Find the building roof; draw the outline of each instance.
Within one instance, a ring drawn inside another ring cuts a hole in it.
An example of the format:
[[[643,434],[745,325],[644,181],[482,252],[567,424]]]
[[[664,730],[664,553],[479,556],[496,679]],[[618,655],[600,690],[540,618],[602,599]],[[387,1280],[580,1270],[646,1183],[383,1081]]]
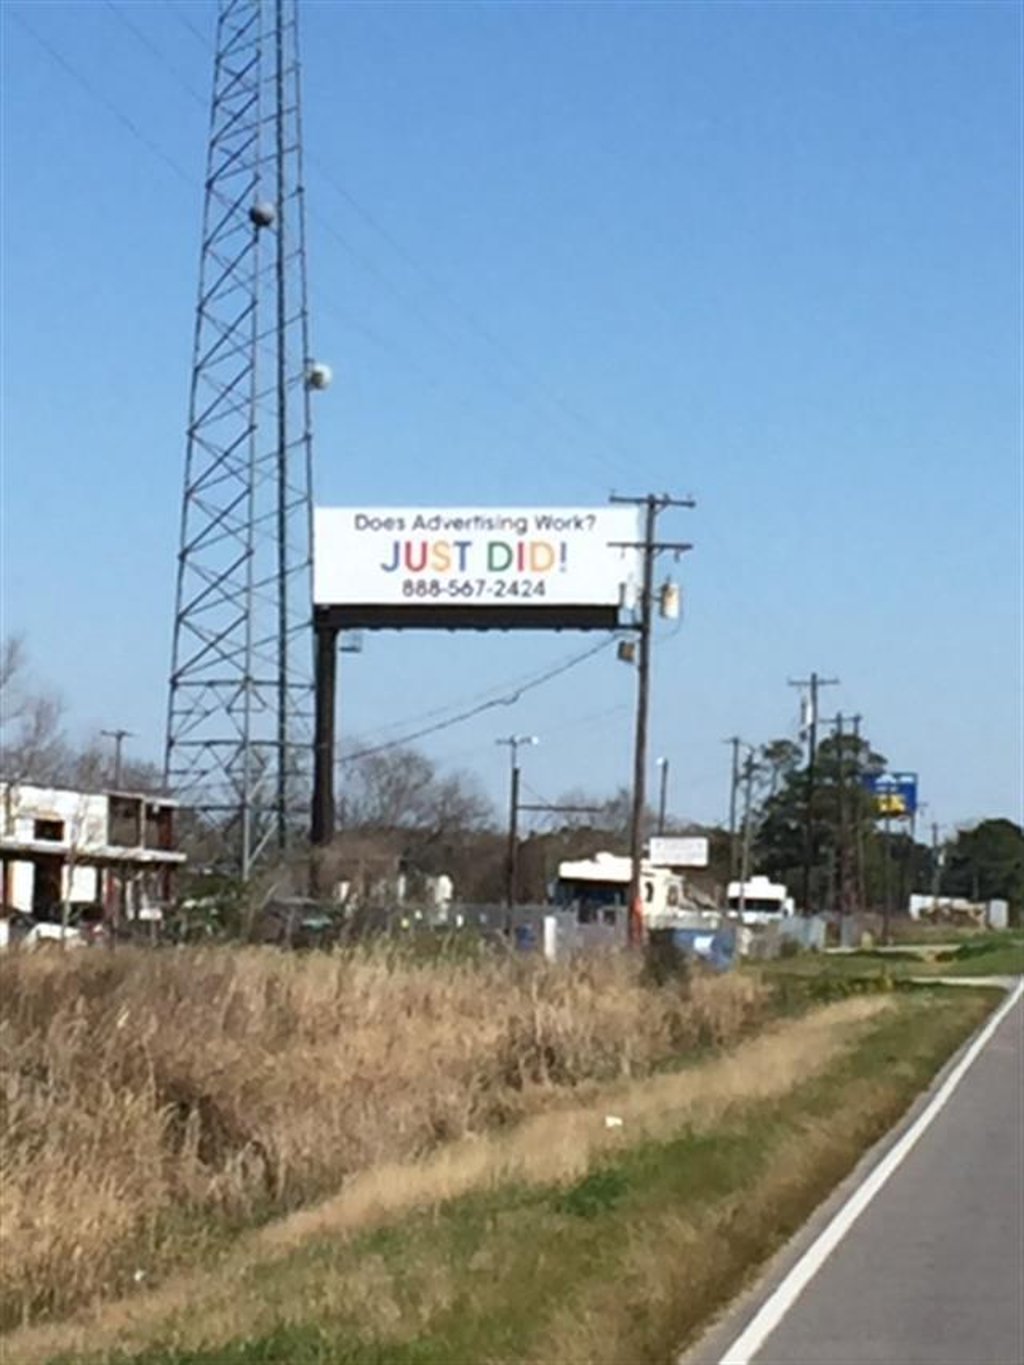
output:
[[[24,781],[0,778],[0,791],[11,789],[22,794],[34,792],[67,796],[75,798],[102,799],[116,798],[143,801],[149,804],[173,809],[181,806],[178,801],[166,795],[115,788],[89,791],[29,780]]]

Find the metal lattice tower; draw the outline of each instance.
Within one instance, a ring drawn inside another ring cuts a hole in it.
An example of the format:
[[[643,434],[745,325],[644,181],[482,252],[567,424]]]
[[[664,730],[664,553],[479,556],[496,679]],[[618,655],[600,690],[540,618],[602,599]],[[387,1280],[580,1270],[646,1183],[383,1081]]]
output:
[[[221,858],[247,877],[260,860],[282,855],[308,811],[312,724],[311,546],[311,434],[309,390],[321,386],[329,372],[311,363],[308,339],[297,0],[220,0],[219,7],[178,566],[165,766],[166,784],[216,839]]]

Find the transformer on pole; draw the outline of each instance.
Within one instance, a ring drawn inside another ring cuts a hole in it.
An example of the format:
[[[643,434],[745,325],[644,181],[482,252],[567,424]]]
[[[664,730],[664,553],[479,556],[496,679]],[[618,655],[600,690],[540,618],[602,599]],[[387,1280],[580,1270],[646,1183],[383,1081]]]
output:
[[[308,819],[313,710],[311,607],[311,391],[325,387],[331,372],[311,358],[308,335],[300,93],[296,0],[219,0],[178,566],[165,759],[165,782],[215,841],[219,858],[247,878],[259,862],[280,857]]]

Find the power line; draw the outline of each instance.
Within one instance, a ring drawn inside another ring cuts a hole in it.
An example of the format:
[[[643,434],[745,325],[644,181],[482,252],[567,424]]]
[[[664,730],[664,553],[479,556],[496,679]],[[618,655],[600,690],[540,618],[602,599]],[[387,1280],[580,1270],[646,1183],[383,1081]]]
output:
[[[558,720],[558,732],[559,736],[568,731],[587,728],[616,715],[620,715],[630,710],[630,704],[623,702],[590,714],[567,721]],[[452,764],[473,755],[478,755],[490,749],[490,742],[481,741],[460,746],[453,750],[442,750],[432,755],[439,763]]]
[[[508,401],[529,410],[548,426],[552,418],[533,400],[512,388],[493,366],[489,365],[477,351],[471,351],[411,294],[355,247],[330,219],[309,207],[308,218],[329,235],[359,268],[372,277],[397,303],[456,350],[467,356],[485,381]],[[547,387],[546,383],[456,300],[449,289],[405,248],[333,175],[318,158],[308,155],[306,159],[323,176],[327,184],[409,264],[423,275],[432,289],[463,315],[464,323],[527,379],[565,417],[602,435],[598,427]],[[156,44],[110,0],[105,0],[106,8],[168,73],[198,106],[205,108],[206,100],[180,73]],[[72,65],[47,43],[43,44],[52,55],[153,151],[172,167],[174,162],[123,115],[108,97],[98,95]],[[357,322],[355,328],[374,343],[390,351],[437,388],[447,388],[414,359]],[[628,453],[616,445],[621,462],[612,461],[591,449],[589,454],[611,470],[622,473]],[[208,52],[214,50],[196,27],[173,6],[168,7]],[[580,472],[587,466],[557,450],[554,458]],[[175,171],[191,184],[193,178],[177,166]],[[474,412],[463,403],[459,405],[472,416]]]
[[[515,705],[524,694],[560,676],[601,652],[610,648],[615,642],[614,638],[608,639],[539,676],[532,681],[521,685],[507,695],[489,700],[463,711],[452,717],[390,741],[338,757],[337,761],[343,764],[349,764],[391,749],[404,746],[472,719],[493,709]]]
[[[625,459],[632,473],[631,453],[617,440],[611,437],[585,414],[576,409],[561,395],[552,389],[532,367],[526,364],[480,320],[458,300],[451,289],[438,275],[425,265],[345,187],[319,159],[310,157],[311,161],[325,180],[359,217],[389,245],[398,257],[422,276],[433,290],[449,303],[453,310],[461,315],[463,323],[507,363],[511,365],[532,384],[543,397],[567,419],[591,432],[615,452],[616,460],[598,456],[610,469],[621,472],[626,467],[620,462]]]
[[[212,46],[205,35],[187,18],[180,0],[164,0],[165,5],[179,22],[190,32],[205,49],[212,51]]]
[[[556,661],[547,668],[513,676],[471,695],[429,710],[416,713],[369,729],[369,735],[383,735],[390,731],[444,717],[454,710],[486,701],[498,694],[503,695],[512,689],[534,686],[537,678],[546,679],[550,669],[573,664],[580,656],[577,651]],[[560,730],[572,728],[627,708],[624,702],[612,708],[584,717],[573,719],[560,726]]]
[[[196,177],[188,172],[142,131],[138,125],[116,104],[31,25],[17,9],[8,7],[8,12],[51,58],[101,105],[144,146],[192,189],[196,187]]]
[[[392,231],[343,184],[320,158],[307,153],[306,160],[345,203],[404,263],[421,276],[431,290],[461,317],[462,325],[478,337],[507,364],[511,365],[563,419],[597,437],[615,455],[614,460],[591,450],[591,454],[613,472],[633,471],[632,455],[624,445],[550,387],[542,375],[520,357],[458,299],[451,287],[396,237]],[[420,303],[352,245],[329,219],[310,209],[309,217],[331,235],[361,269],[372,275],[404,307],[458,349],[462,346],[428,313],[424,313]],[[161,51],[108,0],[107,6],[194,99],[205,102],[183,79]],[[488,370],[478,353],[470,353],[474,362],[506,396],[521,404],[529,401],[508,388],[496,371]],[[193,36],[210,51],[211,47],[196,27],[166,0],[170,8]]]
[[[168,59],[163,50],[112,0],[104,0],[105,7],[148,51],[152,57],[168,71],[178,86],[182,89],[194,100],[205,108],[207,101],[205,96],[195,89]]]
[[[516,390],[478,350],[467,350],[463,342],[424,307],[421,302],[354,246],[332,221],[321,213],[310,210],[310,219],[339,245],[353,262],[369,275],[402,307],[425,327],[431,329],[452,348],[467,357],[481,378],[510,403],[531,412],[548,426],[552,420],[529,396]],[[587,467],[559,450],[554,457],[578,470]],[[621,472],[625,468],[591,452],[611,470]],[[592,471],[587,469],[588,477],[593,477]],[[561,437],[562,433],[555,431],[554,435]],[[312,165],[319,164],[311,158]]]
[[[464,325],[481,339],[498,355],[528,380],[550,405],[562,413],[564,418],[594,435],[615,455],[614,461],[598,455],[610,468],[620,472],[633,470],[633,455],[618,438],[606,432],[586,414],[580,411],[553,389],[536,369],[525,362],[469,309],[461,302],[448,283],[429,267],[339,180],[330,168],[318,158],[310,154],[307,160],[357,216],[390,247],[394,254],[424,279],[429,287],[460,315]],[[180,11],[180,6],[164,1],[197,40],[209,47],[199,30]]]

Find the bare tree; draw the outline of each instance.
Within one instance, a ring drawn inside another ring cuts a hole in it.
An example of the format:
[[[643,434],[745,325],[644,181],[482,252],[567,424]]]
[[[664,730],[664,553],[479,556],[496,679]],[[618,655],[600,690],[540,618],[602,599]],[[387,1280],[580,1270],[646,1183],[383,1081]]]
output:
[[[632,797],[629,787],[621,786],[611,795],[597,795],[578,787],[561,794],[555,803],[555,807],[580,807],[578,811],[567,811],[563,814],[554,813],[553,817],[561,828],[587,830],[602,834],[613,840],[628,838],[632,815]],[[654,813],[648,806],[644,813],[644,828],[652,831],[657,820]]]
[[[57,693],[37,687],[30,674],[24,640],[19,636],[8,636],[0,646],[0,774],[13,785],[29,782],[67,786],[85,791],[103,789],[113,782],[113,756],[107,743],[96,733],[80,747],[70,745],[63,730],[64,705]],[[162,773],[155,763],[130,759],[122,765],[122,788],[142,793],[159,793],[163,788]]]
[[[365,757],[347,766],[343,786],[343,822],[346,828],[364,831],[405,830],[439,838],[452,834],[474,832],[488,827],[493,817],[491,806],[473,775],[464,773],[439,775],[435,764],[423,754],[409,748],[396,748]]]
[[[27,672],[25,648],[21,636],[12,636],[5,639],[0,647],[0,771],[9,782],[14,784],[30,780],[44,783],[58,780],[67,759],[67,747],[62,728],[63,705],[55,694],[35,689]]]
[[[114,757],[109,744],[99,735],[93,735],[80,750],[68,753],[62,778],[67,785],[84,790],[98,790],[113,785],[115,774]],[[158,794],[164,789],[162,772],[156,764],[142,760],[126,758],[121,765],[120,789],[129,792]]]

